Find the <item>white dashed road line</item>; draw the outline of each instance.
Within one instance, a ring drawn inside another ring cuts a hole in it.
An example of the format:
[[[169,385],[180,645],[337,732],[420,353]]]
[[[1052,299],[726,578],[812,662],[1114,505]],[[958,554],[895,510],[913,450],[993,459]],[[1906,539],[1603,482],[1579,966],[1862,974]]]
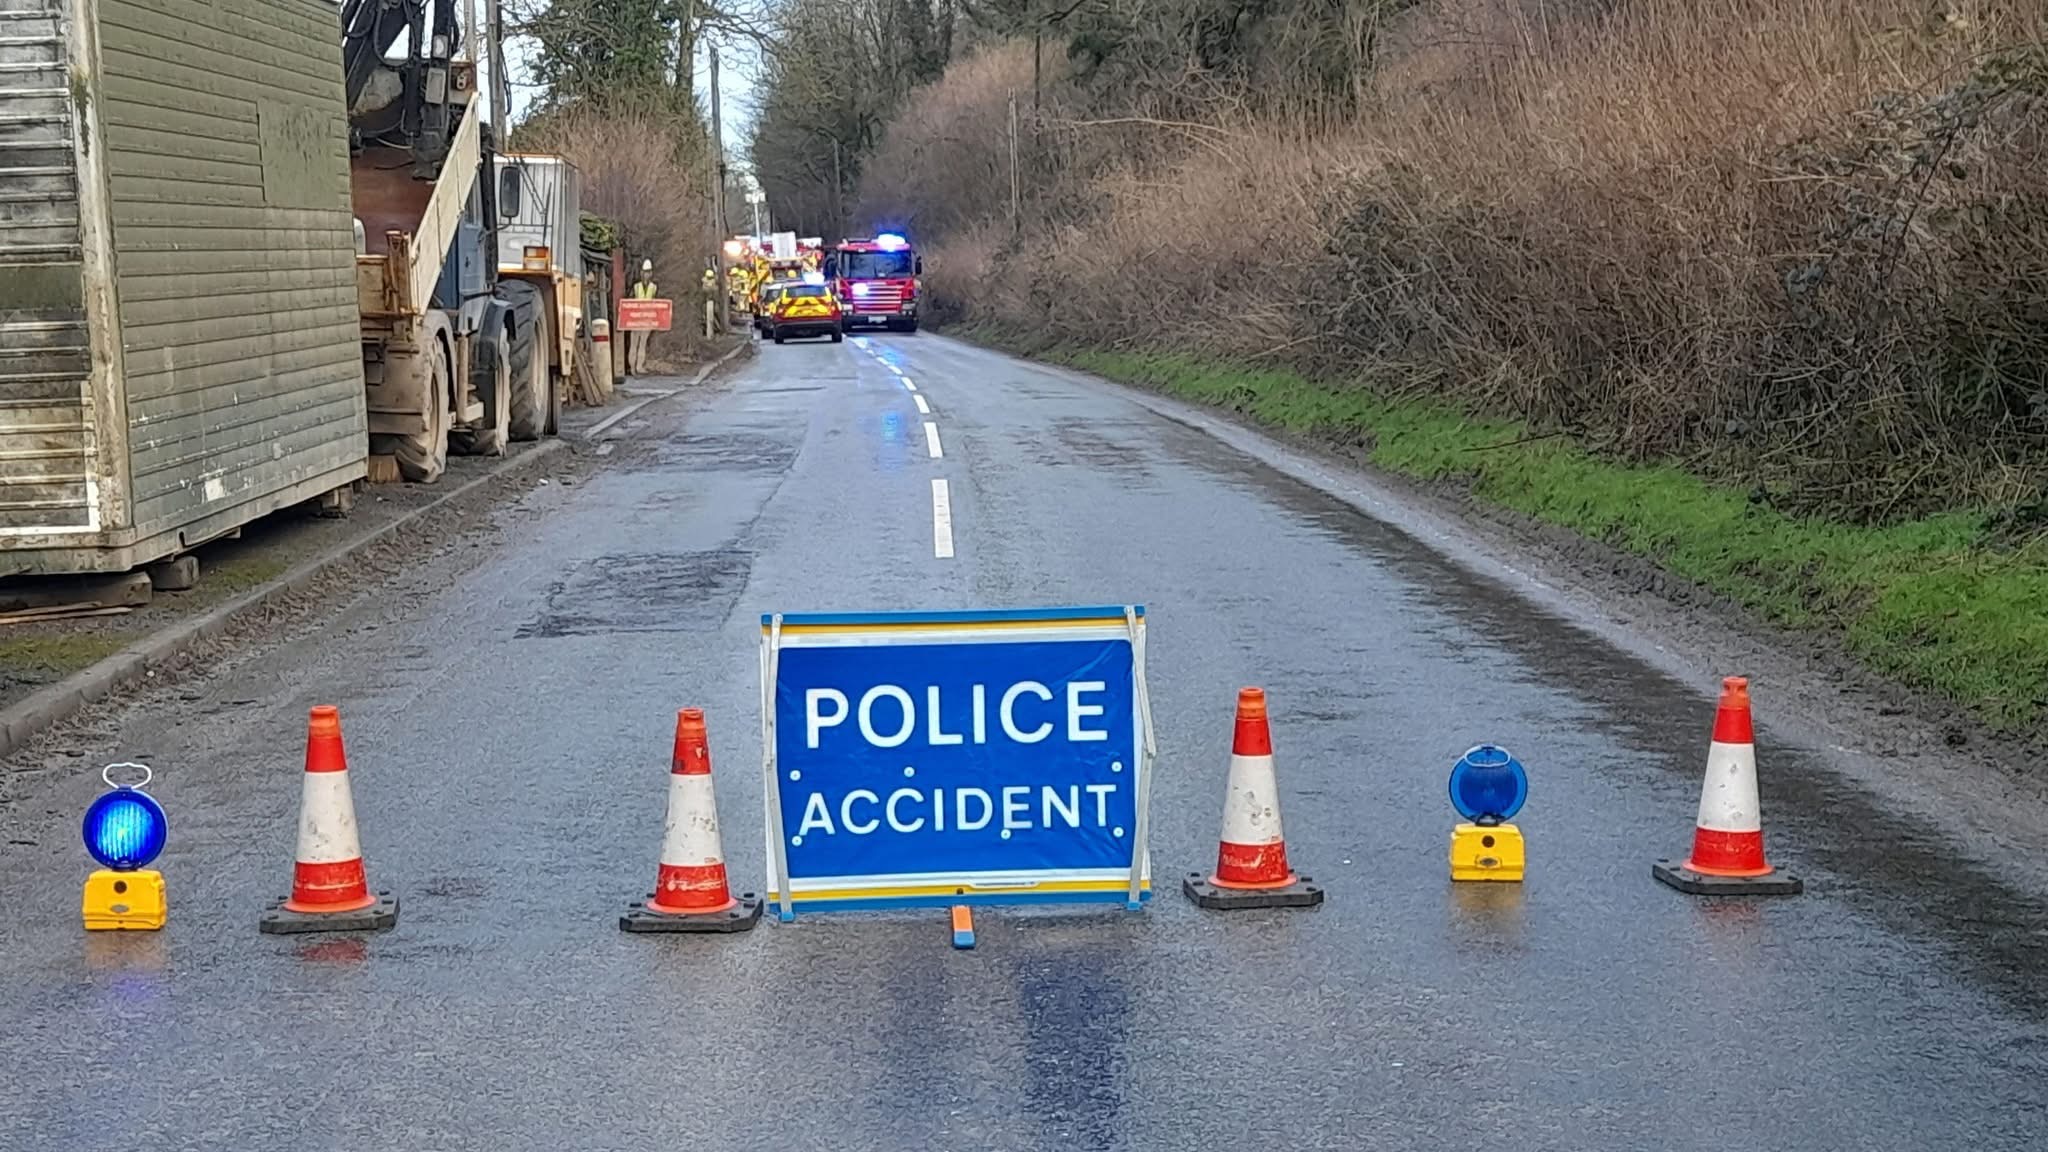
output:
[[[934,477],[931,481],[933,515],[934,551],[936,559],[954,558],[954,549],[948,480]]]
[[[949,484],[945,478],[933,478],[931,482],[934,557],[940,559],[950,559],[955,557]],[[920,414],[931,415],[931,409],[925,397],[919,393],[915,383],[897,365],[889,363],[876,353],[876,359],[901,381],[906,390],[910,392]],[[929,457],[941,460],[944,455],[936,422],[924,421],[923,426]]]

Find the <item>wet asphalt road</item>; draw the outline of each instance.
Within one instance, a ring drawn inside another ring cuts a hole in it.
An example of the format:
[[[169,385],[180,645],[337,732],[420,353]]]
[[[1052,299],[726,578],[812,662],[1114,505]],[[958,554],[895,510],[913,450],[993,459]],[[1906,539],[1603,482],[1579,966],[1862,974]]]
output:
[[[1376,520],[1118,392],[925,335],[765,349],[720,393],[637,415],[602,472],[511,520],[506,544],[435,592],[348,609],[329,625],[201,682],[195,700],[145,698],[118,718],[99,757],[146,753],[172,814],[171,925],[163,934],[88,938],[78,929],[76,815],[95,790],[85,771],[52,778],[9,813],[0,862],[0,1147],[7,1149],[1237,1149],[2015,1149],[2048,1147],[2048,917],[2040,901],[1762,733],[1771,853],[1809,881],[1805,897],[1760,903],[1700,902],[1653,884],[1648,861],[1685,848],[1712,709],[1711,683],[1679,683],[1446,562]],[[674,708],[707,708],[730,865],[748,888],[762,876],[755,618],[762,611],[998,607],[1144,602],[1160,758],[1151,825],[1161,897],[1143,914],[982,912],[978,950],[952,952],[943,913],[805,919],[730,938],[629,938],[614,919],[652,881]],[[288,880],[306,706],[340,704],[373,883],[403,896],[399,928],[371,939],[259,937],[256,915]],[[1268,688],[1292,855],[1332,893],[1318,911],[1206,915],[1181,900],[1170,878],[1212,860],[1235,688]],[[1527,885],[1451,889],[1444,868],[1447,767],[1479,740],[1504,742],[1532,767]],[[936,557],[930,479],[949,481],[955,556]]]

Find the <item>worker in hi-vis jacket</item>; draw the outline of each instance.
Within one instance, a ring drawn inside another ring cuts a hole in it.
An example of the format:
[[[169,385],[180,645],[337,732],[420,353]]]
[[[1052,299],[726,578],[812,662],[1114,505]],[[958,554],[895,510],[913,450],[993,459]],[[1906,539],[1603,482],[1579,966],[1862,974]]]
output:
[[[645,330],[632,330],[627,333],[628,341],[627,371],[629,375],[645,374],[647,346],[650,333]],[[657,300],[657,287],[653,279],[651,259],[643,259],[638,280],[631,285],[630,297],[637,300]]]

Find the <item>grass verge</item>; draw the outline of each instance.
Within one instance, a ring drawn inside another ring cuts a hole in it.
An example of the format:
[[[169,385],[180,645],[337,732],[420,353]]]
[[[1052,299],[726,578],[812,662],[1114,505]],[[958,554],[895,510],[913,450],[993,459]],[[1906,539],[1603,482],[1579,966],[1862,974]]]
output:
[[[1789,516],[1672,466],[1628,466],[1602,459],[1561,438],[1535,438],[1519,423],[1478,419],[1428,402],[1387,399],[1364,389],[1319,383],[1290,372],[1257,370],[1180,355],[1066,347],[1030,350],[1034,356],[1188,400],[1230,409],[1278,429],[1343,444],[1364,444],[1372,465],[1416,480],[1464,480],[1475,498],[1647,558],[1788,628],[1833,634],[1870,667],[1968,708],[1999,729],[2014,730],[2036,726],[2048,710],[2048,539],[2004,540],[1989,512],[1955,513],[1875,528]],[[997,331],[971,333],[990,343],[1016,345]]]
[[[276,579],[286,571],[288,566],[284,561],[255,554],[243,554],[235,557],[206,571],[205,580],[216,588],[232,594],[244,593]]]
[[[37,684],[55,681],[96,663],[124,647],[128,638],[104,633],[77,632],[72,633],[0,639],[0,676],[27,684]]]

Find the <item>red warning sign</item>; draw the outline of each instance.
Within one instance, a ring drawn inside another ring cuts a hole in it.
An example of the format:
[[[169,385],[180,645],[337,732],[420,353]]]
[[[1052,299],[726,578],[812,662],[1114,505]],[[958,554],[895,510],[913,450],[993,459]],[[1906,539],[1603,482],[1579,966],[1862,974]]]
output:
[[[621,331],[670,331],[672,322],[672,301],[667,299],[629,299],[618,301],[618,318],[617,329]]]

